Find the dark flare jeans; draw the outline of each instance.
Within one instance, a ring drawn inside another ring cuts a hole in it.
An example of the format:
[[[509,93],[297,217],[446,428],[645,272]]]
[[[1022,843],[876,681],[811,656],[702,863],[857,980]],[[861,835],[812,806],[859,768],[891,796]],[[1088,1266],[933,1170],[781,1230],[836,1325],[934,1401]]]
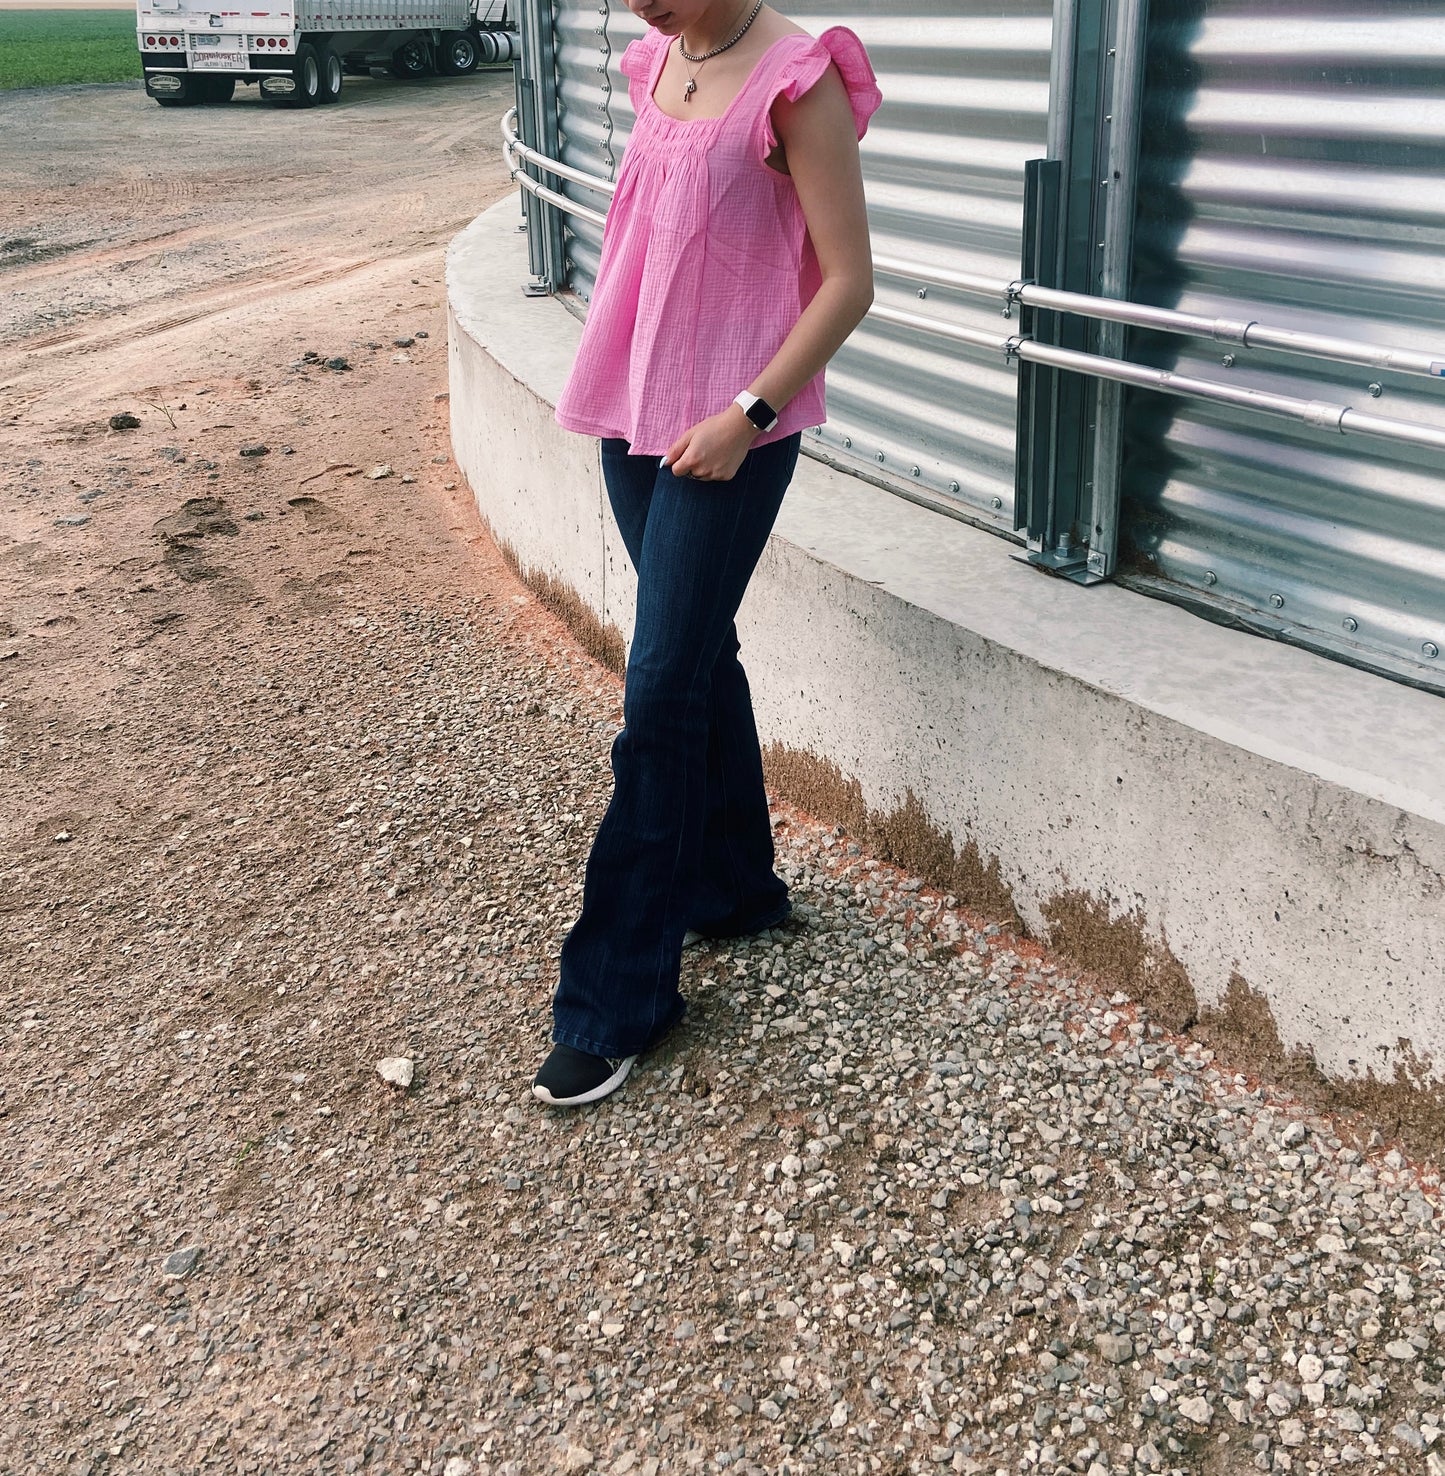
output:
[[[780,922],[790,910],[786,886],[777,875],[757,734],[734,619],[796,466],[801,437],[795,435],[751,450],[733,481],[719,484],[676,477],[655,457],[631,456],[626,440],[602,441],[602,468],[611,506],[639,580],[636,620],[625,680],[624,726],[612,745],[613,794],[587,862],[582,913],[564,943],[554,1009],[554,1041],[600,1056],[617,1057],[646,1051],[676,1024],[686,1008],[678,988],[682,940],[688,928],[714,938],[750,934]]]

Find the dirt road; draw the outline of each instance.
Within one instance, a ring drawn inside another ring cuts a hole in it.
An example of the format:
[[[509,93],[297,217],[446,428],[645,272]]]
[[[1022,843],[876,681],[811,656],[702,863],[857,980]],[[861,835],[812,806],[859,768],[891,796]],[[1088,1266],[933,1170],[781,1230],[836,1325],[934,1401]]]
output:
[[[387,1327],[435,1347],[409,1271],[387,1286],[369,1265],[358,1296],[346,1242],[405,1184],[451,1202],[457,1141],[434,1164],[413,1141],[396,1162],[384,1142],[408,1110],[373,1073],[376,1058],[404,1052],[456,1109],[475,1091],[520,1090],[478,1046],[477,1022],[508,1029],[527,1064],[545,1038],[546,968],[578,865],[600,791],[616,683],[580,660],[501,564],[448,457],[443,248],[455,231],[506,190],[496,125],[512,94],[510,73],[416,84],[349,79],[341,105],[302,114],[268,109],[247,93],[230,108],[162,111],[131,86],[0,95],[0,884],[0,1292],[7,1308],[0,1336],[0,1471],[351,1469],[369,1451],[413,1467],[462,1431],[401,1384],[374,1415],[339,1372],[364,1365]],[[485,972],[460,944],[510,886],[535,899]],[[577,729],[580,758],[538,766],[523,735]],[[162,1269],[172,1249],[199,1244],[209,1289]],[[269,1161],[279,1142],[326,1136],[289,1161],[306,1169],[283,1187]],[[305,1228],[318,1194],[346,1211],[338,1239]],[[488,1000],[482,982],[518,974],[535,982],[514,999]],[[446,1279],[420,1254],[414,1272],[433,1292]],[[305,1355],[287,1333],[310,1325],[323,1334]]]
[[[413,1472],[436,1476],[756,1476],[1084,1470],[1134,1473],[1442,1469],[1445,1310],[1437,1185],[1382,1148],[1364,1157],[1337,1132],[990,926],[792,811],[781,824],[780,865],[796,904],[789,928],[684,958],[688,1021],[596,1112],[545,1114],[525,1093],[545,1040],[558,941],[576,911],[584,851],[608,795],[607,750],[621,695],[503,566],[448,455],[443,244],[505,187],[496,138],[508,77],[353,84],[335,109],[161,111],[130,87],[0,96],[0,1348],[0,1473]],[[384,1084],[383,1057],[412,1062],[410,1088]]]

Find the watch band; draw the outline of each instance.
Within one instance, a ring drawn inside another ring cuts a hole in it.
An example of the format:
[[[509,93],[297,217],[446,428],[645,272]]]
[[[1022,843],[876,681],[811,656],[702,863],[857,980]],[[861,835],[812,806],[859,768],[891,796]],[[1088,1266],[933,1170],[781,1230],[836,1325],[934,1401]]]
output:
[[[778,425],[779,415],[765,400],[745,390],[736,397],[734,402],[760,432],[769,432]]]

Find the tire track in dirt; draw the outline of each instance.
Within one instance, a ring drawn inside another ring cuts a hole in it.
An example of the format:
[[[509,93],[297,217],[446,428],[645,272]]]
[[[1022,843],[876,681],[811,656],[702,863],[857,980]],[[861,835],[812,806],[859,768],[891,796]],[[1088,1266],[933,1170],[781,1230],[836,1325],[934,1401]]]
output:
[[[65,360],[74,345],[95,347],[120,317],[146,325],[155,315],[172,319],[190,309],[193,292],[234,285],[244,289],[271,271],[289,288],[299,256],[338,261],[409,253],[439,240],[438,214],[459,228],[478,208],[477,186],[501,173],[495,118],[511,101],[510,77],[496,72],[416,90],[359,78],[339,108],[282,116],[242,98],[228,108],[173,114],[150,105],[132,88],[63,89],[21,98],[0,92],[0,135],[6,140],[0,177],[15,225],[0,231],[0,356],[25,344]]]
[[[44,255],[6,268],[5,279],[8,290],[18,290],[48,280],[66,278],[84,270],[100,270],[123,263],[132,268],[160,254],[213,245],[235,246],[263,238],[329,226],[339,235],[341,226],[363,228],[381,218],[392,224],[425,216],[427,200],[419,191],[370,198],[365,207],[348,211],[329,201],[304,209],[270,212],[247,226],[224,221],[168,229],[157,234],[98,244],[86,241],[54,247]]]
[[[376,267],[434,266],[437,252],[466,222],[449,222],[440,229],[428,230],[422,237],[394,250],[378,250],[365,258],[329,262],[318,258],[302,258],[278,272],[274,265],[254,269],[186,297],[187,308],[148,318],[136,315],[133,308],[122,309],[123,319],[117,324],[110,313],[96,327],[24,340],[0,355],[0,386],[18,412],[31,408],[39,399],[73,381],[54,382],[48,374],[37,376],[34,363],[125,350],[205,321],[268,303],[285,312],[284,298],[321,285],[336,285]],[[27,388],[38,376],[47,381],[27,394]],[[94,375],[95,368],[88,366],[76,374]]]

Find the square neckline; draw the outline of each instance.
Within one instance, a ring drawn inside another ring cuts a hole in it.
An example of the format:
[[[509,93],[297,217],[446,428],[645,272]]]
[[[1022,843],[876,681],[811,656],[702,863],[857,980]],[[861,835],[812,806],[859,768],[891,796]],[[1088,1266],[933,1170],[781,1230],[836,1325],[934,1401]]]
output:
[[[673,44],[671,38],[666,38],[666,44],[657,48],[658,56],[648,80],[646,100],[654,113],[666,122],[685,128],[695,128],[724,122],[751,87],[764,63],[778,46],[791,39],[816,40],[808,32],[800,30],[776,38],[760,55],[741,87],[731,100],[722,114],[701,118],[680,118],[667,112],[656,102],[655,91]]]

